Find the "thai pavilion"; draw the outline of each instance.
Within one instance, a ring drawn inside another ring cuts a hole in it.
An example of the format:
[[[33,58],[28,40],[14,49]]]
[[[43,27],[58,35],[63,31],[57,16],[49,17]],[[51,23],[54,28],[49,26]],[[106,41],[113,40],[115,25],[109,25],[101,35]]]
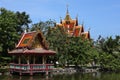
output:
[[[72,19],[69,14],[68,8],[67,7],[66,15],[64,19],[62,20],[61,18],[60,23],[59,23],[56,25],[64,29],[68,35],[70,37],[74,36],[77,37],[84,36],[85,39],[90,39],[90,31],[86,31],[85,33],[84,29],[84,25],[83,24],[81,25],[78,24],[79,20],[78,22],[78,17],[77,15],[76,19]]]
[[[54,65],[52,64],[50,64],[50,61],[47,60],[48,55],[49,56],[51,56],[55,55],[56,52],[48,49],[48,46],[44,37],[41,31],[34,31],[32,32],[26,32],[23,34],[22,35],[22,36],[15,49],[9,52],[10,55],[17,57],[18,58],[14,60],[13,63],[10,63],[10,73],[19,73],[19,75],[26,74],[26,73],[32,75],[35,73],[47,72],[45,73],[47,74],[53,69]],[[47,63],[48,62],[49,62],[49,64]]]

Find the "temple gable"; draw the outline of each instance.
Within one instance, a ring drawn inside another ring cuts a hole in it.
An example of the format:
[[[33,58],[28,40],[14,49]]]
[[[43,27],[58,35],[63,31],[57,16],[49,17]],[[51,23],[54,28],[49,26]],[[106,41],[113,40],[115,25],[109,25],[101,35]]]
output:
[[[74,37],[72,36],[79,37],[80,37],[84,35],[85,40],[86,39],[90,39],[90,32],[88,31],[86,32],[85,33],[83,24],[81,25],[78,24],[78,17],[75,18],[77,19],[72,19],[69,14],[68,7],[67,10],[65,18],[63,20],[61,19],[59,24],[57,24],[57,26],[63,28],[66,32],[68,35],[69,36]]]
[[[32,32],[24,33],[21,38],[19,42],[16,47],[17,48],[42,48],[47,49],[47,45],[42,33],[39,31],[37,32],[36,31]]]

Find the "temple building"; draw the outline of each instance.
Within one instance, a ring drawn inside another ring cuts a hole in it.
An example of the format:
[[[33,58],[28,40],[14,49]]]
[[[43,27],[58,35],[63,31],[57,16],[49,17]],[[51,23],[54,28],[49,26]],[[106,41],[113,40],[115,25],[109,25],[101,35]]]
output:
[[[75,18],[77,19],[72,19],[69,14],[68,7],[67,10],[65,18],[63,20],[61,19],[59,24],[56,25],[64,29],[68,35],[68,36],[72,37],[73,36],[77,37],[84,36],[85,39],[90,39],[90,33],[91,32],[87,31],[85,33],[83,24],[81,25],[78,24],[78,17]]]
[[[22,36],[15,49],[9,52],[10,55],[14,57],[15,56],[16,58],[12,61],[14,62],[10,63],[10,73],[19,73],[19,75],[26,74],[34,75],[32,74],[37,73],[45,72],[47,74],[52,70],[54,66],[48,58],[47,60],[48,56],[52,56],[55,55],[56,52],[51,50],[49,50],[48,46],[44,37],[41,31],[34,31],[32,32],[25,32]]]

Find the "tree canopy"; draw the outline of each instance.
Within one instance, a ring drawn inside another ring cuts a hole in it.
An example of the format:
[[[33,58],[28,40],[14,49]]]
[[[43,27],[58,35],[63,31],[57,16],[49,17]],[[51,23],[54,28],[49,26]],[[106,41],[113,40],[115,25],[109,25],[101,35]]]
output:
[[[53,28],[49,28],[48,33],[46,37],[47,39],[50,44],[50,48],[56,50],[57,52],[57,54],[55,58],[55,61],[58,61],[60,65],[65,66],[67,64],[82,65],[87,64],[95,60],[93,59],[96,57],[95,53],[95,49],[93,48],[92,41],[90,40],[85,39],[82,37],[69,37],[64,30],[64,29],[57,26]]]
[[[99,64],[100,62],[101,69],[105,70],[118,71],[120,70],[120,62],[119,64],[120,60],[120,36],[115,36],[117,37],[113,38],[111,36],[106,38],[100,37],[98,38],[96,48],[99,53]]]
[[[29,22],[30,24],[31,20],[29,19],[29,15],[26,14],[26,12],[16,12],[16,13],[12,11],[8,10],[7,10],[4,8],[0,8],[0,38],[1,36],[0,43],[0,49],[3,54],[1,55],[6,56],[7,54],[8,49],[10,50],[14,48],[16,43],[18,42],[20,36],[23,31],[23,27],[21,26],[27,25],[27,27]]]

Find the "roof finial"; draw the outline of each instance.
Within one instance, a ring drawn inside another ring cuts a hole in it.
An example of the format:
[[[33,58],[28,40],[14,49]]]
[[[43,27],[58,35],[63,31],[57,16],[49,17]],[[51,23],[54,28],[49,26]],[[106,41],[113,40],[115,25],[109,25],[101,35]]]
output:
[[[79,15],[77,13],[76,18],[77,20]]]
[[[68,7],[68,6],[67,4],[67,9],[66,16],[64,20],[68,20],[66,21],[71,20],[71,18],[69,14]]]
[[[77,13],[76,20],[76,26],[78,26],[78,15]]]
[[[25,28],[24,33],[27,33],[27,30]]]
[[[68,5],[69,4],[66,5],[67,9],[67,14],[69,14]]]
[[[60,22],[62,25],[62,17],[60,17]]]
[[[84,19],[82,22],[82,27],[84,27]]]

